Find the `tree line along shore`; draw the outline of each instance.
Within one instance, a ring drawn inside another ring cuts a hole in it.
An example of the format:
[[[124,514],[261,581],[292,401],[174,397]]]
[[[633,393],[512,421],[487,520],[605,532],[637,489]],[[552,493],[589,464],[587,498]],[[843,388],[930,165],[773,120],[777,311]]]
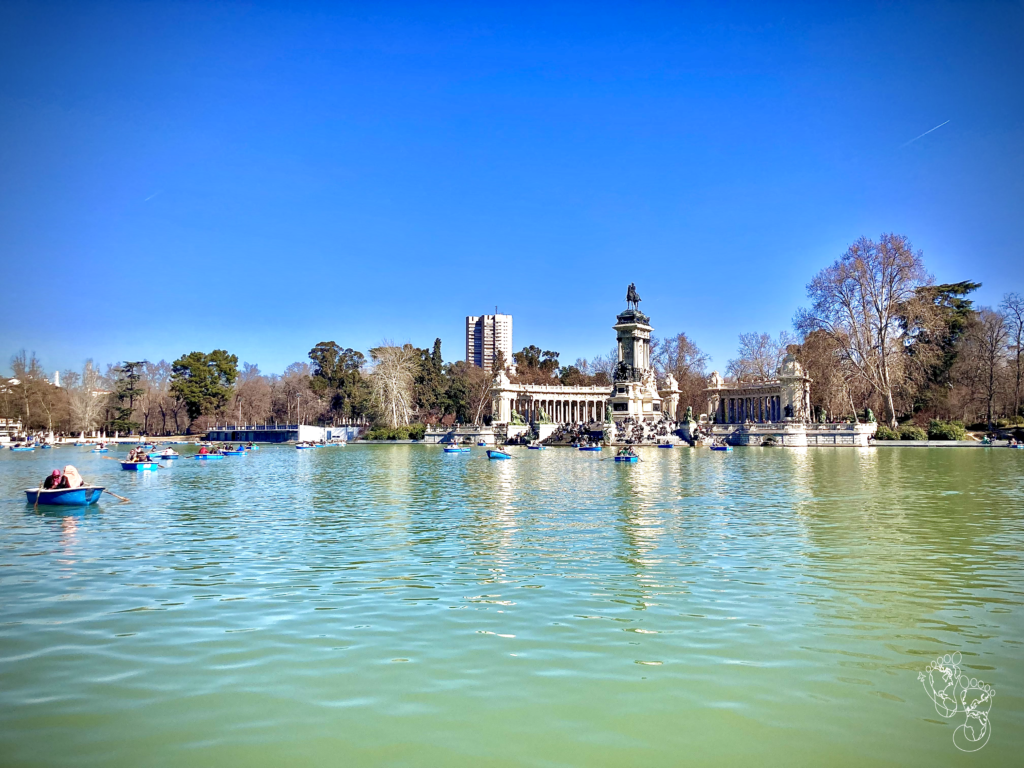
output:
[[[968,280],[938,284],[927,271],[923,254],[903,235],[883,234],[876,241],[862,237],[834,262],[813,276],[807,287],[808,305],[797,310],[790,330],[740,333],[736,357],[729,361],[724,375],[731,381],[771,381],[784,355],[794,354],[812,379],[812,412],[821,421],[855,420],[869,409],[880,416],[877,439],[962,439],[965,429],[989,431],[1023,426],[1022,385],[1024,378],[1024,296],[1008,291],[997,307],[975,306],[971,296],[982,284]],[[50,383],[36,354],[20,351],[11,358],[12,377],[0,379],[0,407],[6,420],[19,420],[27,431],[141,433],[155,436],[204,433],[212,423],[366,423],[375,438],[415,439],[427,425],[490,422],[492,376],[507,363],[500,354],[490,371],[460,360],[444,362],[439,338],[428,349],[386,340],[364,353],[328,340],[313,345],[306,359],[270,375],[225,350],[187,352],[174,361],[127,360],[101,367],[88,359],[80,371],[62,371],[59,386]],[[512,356],[516,371],[509,378],[520,383],[611,386],[617,359],[616,350],[564,364],[558,352],[528,345]],[[705,410],[709,358],[685,332],[653,338],[651,360],[659,376],[673,375],[681,388],[678,417],[690,406],[697,415]]]

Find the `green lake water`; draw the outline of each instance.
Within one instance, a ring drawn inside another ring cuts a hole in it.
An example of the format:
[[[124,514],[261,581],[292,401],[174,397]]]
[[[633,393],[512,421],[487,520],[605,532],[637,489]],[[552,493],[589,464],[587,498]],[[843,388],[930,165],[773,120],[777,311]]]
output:
[[[447,456],[434,446],[353,446],[305,451],[276,447],[206,465],[187,458],[153,474],[122,473],[116,463],[73,448],[0,455],[0,766],[734,766],[1020,766],[1024,743],[1024,452],[1005,449],[831,449],[643,450],[641,464],[616,464],[605,454],[515,449],[512,461],[488,462],[482,451]],[[952,737],[963,716],[940,717],[917,677],[931,659],[961,652],[963,672],[995,687],[989,743],[973,755],[958,751]],[[133,503],[110,498],[86,511],[32,510],[23,496],[49,469],[69,463]]]

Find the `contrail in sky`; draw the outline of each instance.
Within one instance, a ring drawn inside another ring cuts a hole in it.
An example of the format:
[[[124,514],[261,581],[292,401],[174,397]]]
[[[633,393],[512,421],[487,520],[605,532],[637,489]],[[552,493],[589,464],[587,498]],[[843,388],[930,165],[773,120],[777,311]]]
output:
[[[148,201],[152,199],[158,195],[163,191],[161,190],[144,199],[146,200],[144,201]]]
[[[946,119],[946,121],[938,125],[905,143],[899,148],[905,147],[917,140],[928,134],[949,123],[951,121]]]

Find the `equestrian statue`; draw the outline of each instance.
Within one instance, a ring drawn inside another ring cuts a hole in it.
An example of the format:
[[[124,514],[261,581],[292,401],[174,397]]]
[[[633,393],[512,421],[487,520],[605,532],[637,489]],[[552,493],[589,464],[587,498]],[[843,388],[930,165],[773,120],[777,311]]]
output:
[[[641,300],[640,296],[638,294],[634,283],[630,283],[629,287],[628,287],[626,299],[628,308],[638,310],[638,306]]]

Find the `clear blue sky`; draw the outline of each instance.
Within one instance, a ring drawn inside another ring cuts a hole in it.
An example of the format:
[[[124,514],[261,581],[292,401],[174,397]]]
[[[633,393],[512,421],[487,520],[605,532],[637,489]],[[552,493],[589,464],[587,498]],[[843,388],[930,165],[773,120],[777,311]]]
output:
[[[627,284],[635,281],[658,334],[686,331],[723,368],[743,331],[788,329],[810,278],[860,235],[908,234],[939,281],[981,280],[978,303],[996,304],[1005,291],[1024,288],[1024,3],[1005,3],[579,4],[46,3],[5,1],[0,8],[0,280],[0,367],[20,348],[36,351],[48,370],[128,359],[172,359],[187,351],[225,348],[268,372],[279,371],[323,339],[365,350],[385,337],[426,347],[440,335],[447,360],[462,357],[464,316],[499,310],[514,314],[514,343],[559,350],[564,362],[608,351]]]

